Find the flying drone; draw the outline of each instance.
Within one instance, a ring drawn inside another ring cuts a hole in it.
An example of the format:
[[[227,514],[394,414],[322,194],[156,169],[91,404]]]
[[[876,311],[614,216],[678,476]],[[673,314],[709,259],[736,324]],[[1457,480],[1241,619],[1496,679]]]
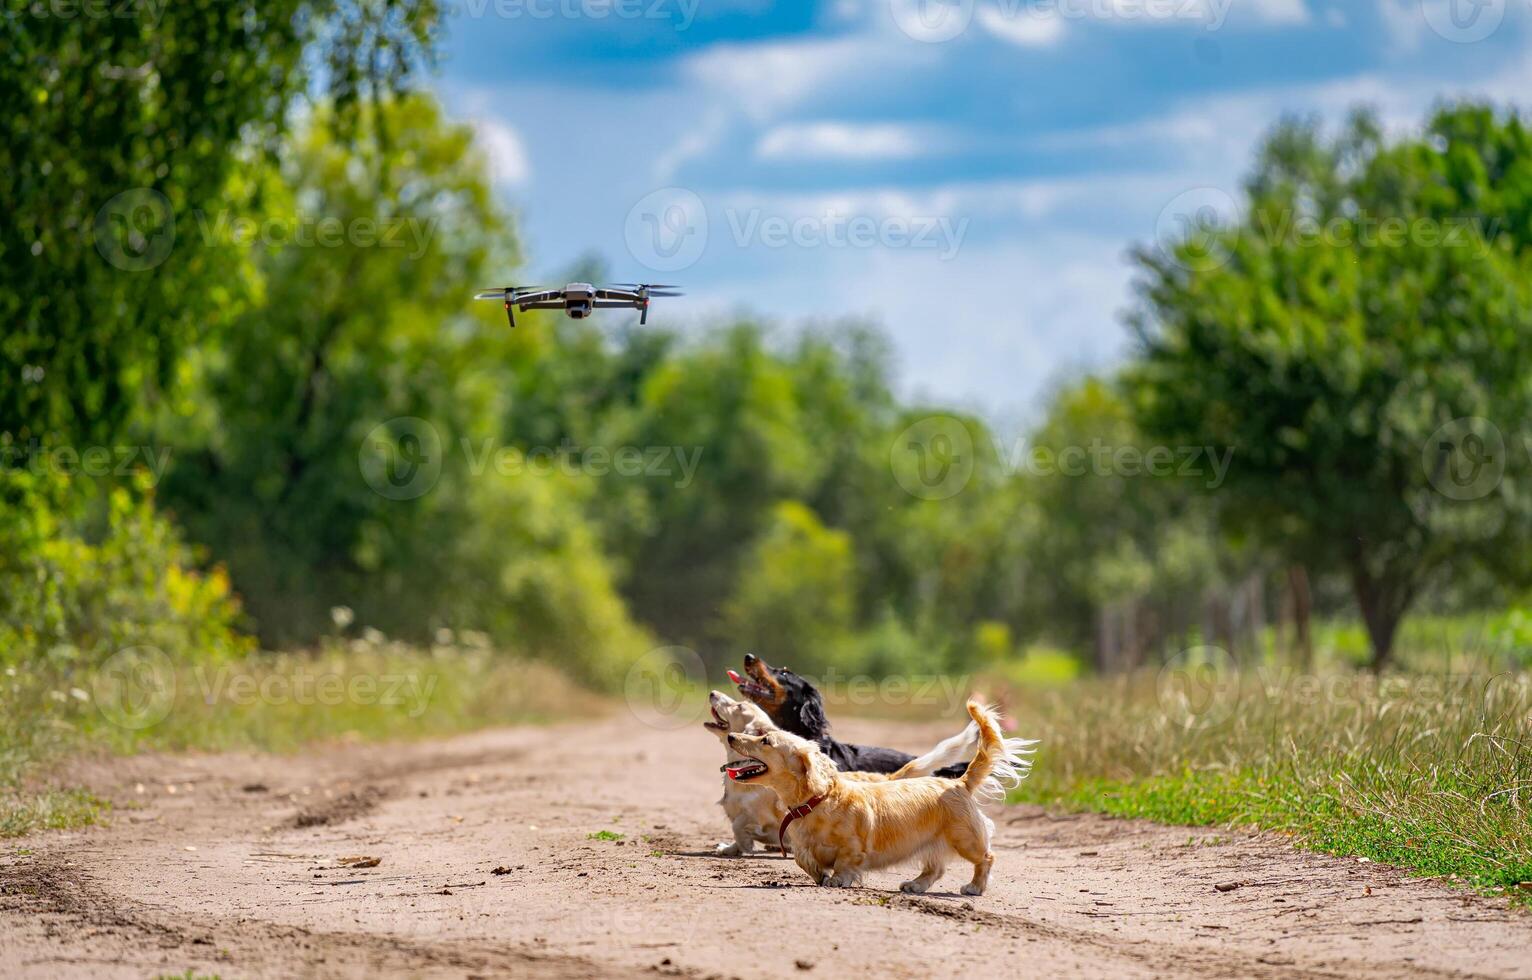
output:
[[[646,323],[651,299],[658,297],[674,297],[683,295],[672,285],[626,283],[601,286],[577,282],[558,288],[547,288],[515,286],[484,290],[476,294],[475,299],[503,299],[510,327],[515,328],[515,310],[562,309],[570,318],[581,319],[588,317],[594,309],[629,308],[641,311],[640,324]]]

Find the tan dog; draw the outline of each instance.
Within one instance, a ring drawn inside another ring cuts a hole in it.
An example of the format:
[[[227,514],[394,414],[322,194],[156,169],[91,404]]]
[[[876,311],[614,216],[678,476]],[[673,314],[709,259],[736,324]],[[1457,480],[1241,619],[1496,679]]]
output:
[[[778,847],[778,831],[787,809],[776,793],[766,786],[749,783],[749,765],[735,770],[745,777],[727,775],[728,768],[751,761],[728,747],[726,738],[730,733],[761,735],[778,729],[765,710],[752,702],[735,700],[715,690],[708,698],[712,719],[703,725],[726,745],[724,792],[719,802],[730,819],[734,840],[717,844],[714,852],[724,857],[751,854],[756,844]],[[971,722],[962,732],[947,739],[892,774],[864,773],[844,773],[847,778],[875,781],[925,776],[946,767],[970,760],[980,741],[979,727]],[[998,767],[1018,781],[1028,762],[1022,757],[1031,750],[1024,740],[1007,741],[1007,766]],[[991,777],[992,792],[1004,793],[1001,776]]]
[[[942,876],[947,860],[954,854],[974,865],[973,879],[961,888],[964,895],[983,895],[993,863],[990,843],[993,827],[976,800],[1007,751],[995,713],[970,700],[966,708],[981,732],[980,749],[962,778],[919,777],[884,781],[859,780],[839,772],[815,744],[780,730],[761,734],[731,734],[725,739],[730,749],[742,757],[736,778],[773,789],[793,816],[786,829],[796,863],[820,886],[845,887],[858,883],[864,872],[918,858],[922,863],[920,876],[901,884],[902,891],[923,893]]]

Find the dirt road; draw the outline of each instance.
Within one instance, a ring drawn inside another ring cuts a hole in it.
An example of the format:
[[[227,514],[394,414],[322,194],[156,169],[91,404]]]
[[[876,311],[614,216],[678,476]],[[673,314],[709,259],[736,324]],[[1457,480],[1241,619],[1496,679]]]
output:
[[[721,859],[710,852],[726,831],[717,800],[721,750],[699,727],[659,732],[619,717],[581,728],[513,729],[406,747],[339,747],[292,758],[245,756],[146,757],[116,762],[90,775],[103,792],[122,802],[107,827],[34,837],[0,859],[0,976],[148,977],[187,971],[226,977],[371,975],[580,977],[635,974],[696,977],[929,976],[1532,976],[1532,917],[1373,865],[1303,854],[1274,839],[1012,808],[999,810],[993,889],[977,900],[955,894],[967,872],[954,865],[932,895],[899,895],[897,872],[876,875],[860,890],[821,889],[781,858]],[[842,735],[920,749],[946,729],[845,724]]]

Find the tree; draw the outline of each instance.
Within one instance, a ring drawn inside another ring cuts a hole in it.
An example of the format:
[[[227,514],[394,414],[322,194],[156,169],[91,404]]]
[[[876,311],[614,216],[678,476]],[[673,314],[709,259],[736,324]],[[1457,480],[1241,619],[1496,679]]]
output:
[[[493,200],[484,160],[468,127],[447,122],[431,99],[417,96],[384,102],[346,129],[330,110],[321,109],[261,179],[263,241],[243,242],[232,225],[221,247],[250,257],[253,300],[186,363],[187,392],[159,417],[161,434],[183,449],[171,472],[164,498],[198,539],[225,558],[266,643],[302,644],[329,630],[332,606],[351,606],[360,622],[407,639],[428,639],[435,627],[483,630],[509,646],[556,660],[584,680],[612,683],[619,657],[641,651],[645,638],[626,616],[598,535],[585,517],[581,481],[532,462],[500,439],[496,426],[516,369],[502,313],[472,303],[470,287],[515,261],[510,225]]]
[[[1150,434],[1173,443],[1234,448],[1222,511],[1234,526],[1311,569],[1345,572],[1371,639],[1373,669],[1389,664],[1399,622],[1421,592],[1456,570],[1488,568],[1503,582],[1532,582],[1532,497],[1526,453],[1508,438],[1532,410],[1532,265],[1532,139],[1518,118],[1467,105],[1440,111],[1421,136],[1388,143],[1371,117],[1358,113],[1333,140],[1311,123],[1285,122],[1268,137],[1246,186],[1248,210],[1236,223],[1203,223],[1164,250],[1138,249],[1141,303],[1131,320],[1143,352],[1130,374],[1139,422]]]
[[[806,669],[820,670],[844,657],[853,630],[855,575],[850,539],[845,533],[826,529],[811,509],[795,501],[785,501],[773,508],[771,521],[744,564],[737,589],[725,608],[726,634],[741,652],[756,651],[773,661],[804,664]]]
[[[109,441],[144,398],[169,384],[179,355],[214,314],[237,299],[238,278],[225,262],[229,255],[198,238],[195,215],[227,212],[226,181],[236,168],[278,145],[293,98],[308,92],[327,93],[343,114],[359,101],[403,88],[429,53],[437,12],[436,0],[178,0],[168,3],[103,5],[12,2],[0,27],[0,214],[0,321],[5,324],[0,349],[0,441]]]
[[[641,500],[632,506],[630,519],[609,526],[609,539],[625,563],[624,587],[637,616],[667,637],[697,644],[711,637],[751,546],[772,521],[773,510],[782,500],[801,499],[815,485],[826,464],[823,451],[805,438],[806,422],[789,365],[767,347],[759,327],[736,323],[658,363],[641,381],[637,406],[618,416],[603,430],[608,447],[638,449],[649,459],[668,453],[663,472],[629,477],[608,476],[638,484]],[[678,453],[692,460],[693,473],[682,475]]]
[[[1151,649],[1168,639],[1182,638],[1198,620],[1205,597],[1232,573],[1231,549],[1218,537],[1210,504],[1198,491],[1216,479],[1216,462],[1197,459],[1198,475],[1178,475],[1186,459],[1148,444],[1133,421],[1131,408],[1112,381],[1091,378],[1057,392],[1047,414],[1014,461],[1024,476],[1027,498],[1038,514],[1023,553],[1043,573],[1033,577],[1029,608],[1051,639],[1079,648],[1095,648],[1098,670],[1137,666]]]

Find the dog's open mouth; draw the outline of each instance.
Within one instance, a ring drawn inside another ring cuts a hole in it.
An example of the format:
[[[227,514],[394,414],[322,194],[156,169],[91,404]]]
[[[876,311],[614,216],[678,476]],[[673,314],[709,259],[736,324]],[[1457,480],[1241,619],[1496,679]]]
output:
[[[728,675],[731,681],[735,683],[741,693],[754,700],[772,700],[772,694],[765,686],[743,677],[730,668]]]
[[[751,758],[743,759],[726,763],[721,769],[734,781],[746,781],[760,776],[768,772],[768,767],[758,760]]]
[[[710,704],[709,708],[713,721],[704,721],[704,727],[709,730],[719,732],[727,732],[728,726],[720,716],[714,707]]]

